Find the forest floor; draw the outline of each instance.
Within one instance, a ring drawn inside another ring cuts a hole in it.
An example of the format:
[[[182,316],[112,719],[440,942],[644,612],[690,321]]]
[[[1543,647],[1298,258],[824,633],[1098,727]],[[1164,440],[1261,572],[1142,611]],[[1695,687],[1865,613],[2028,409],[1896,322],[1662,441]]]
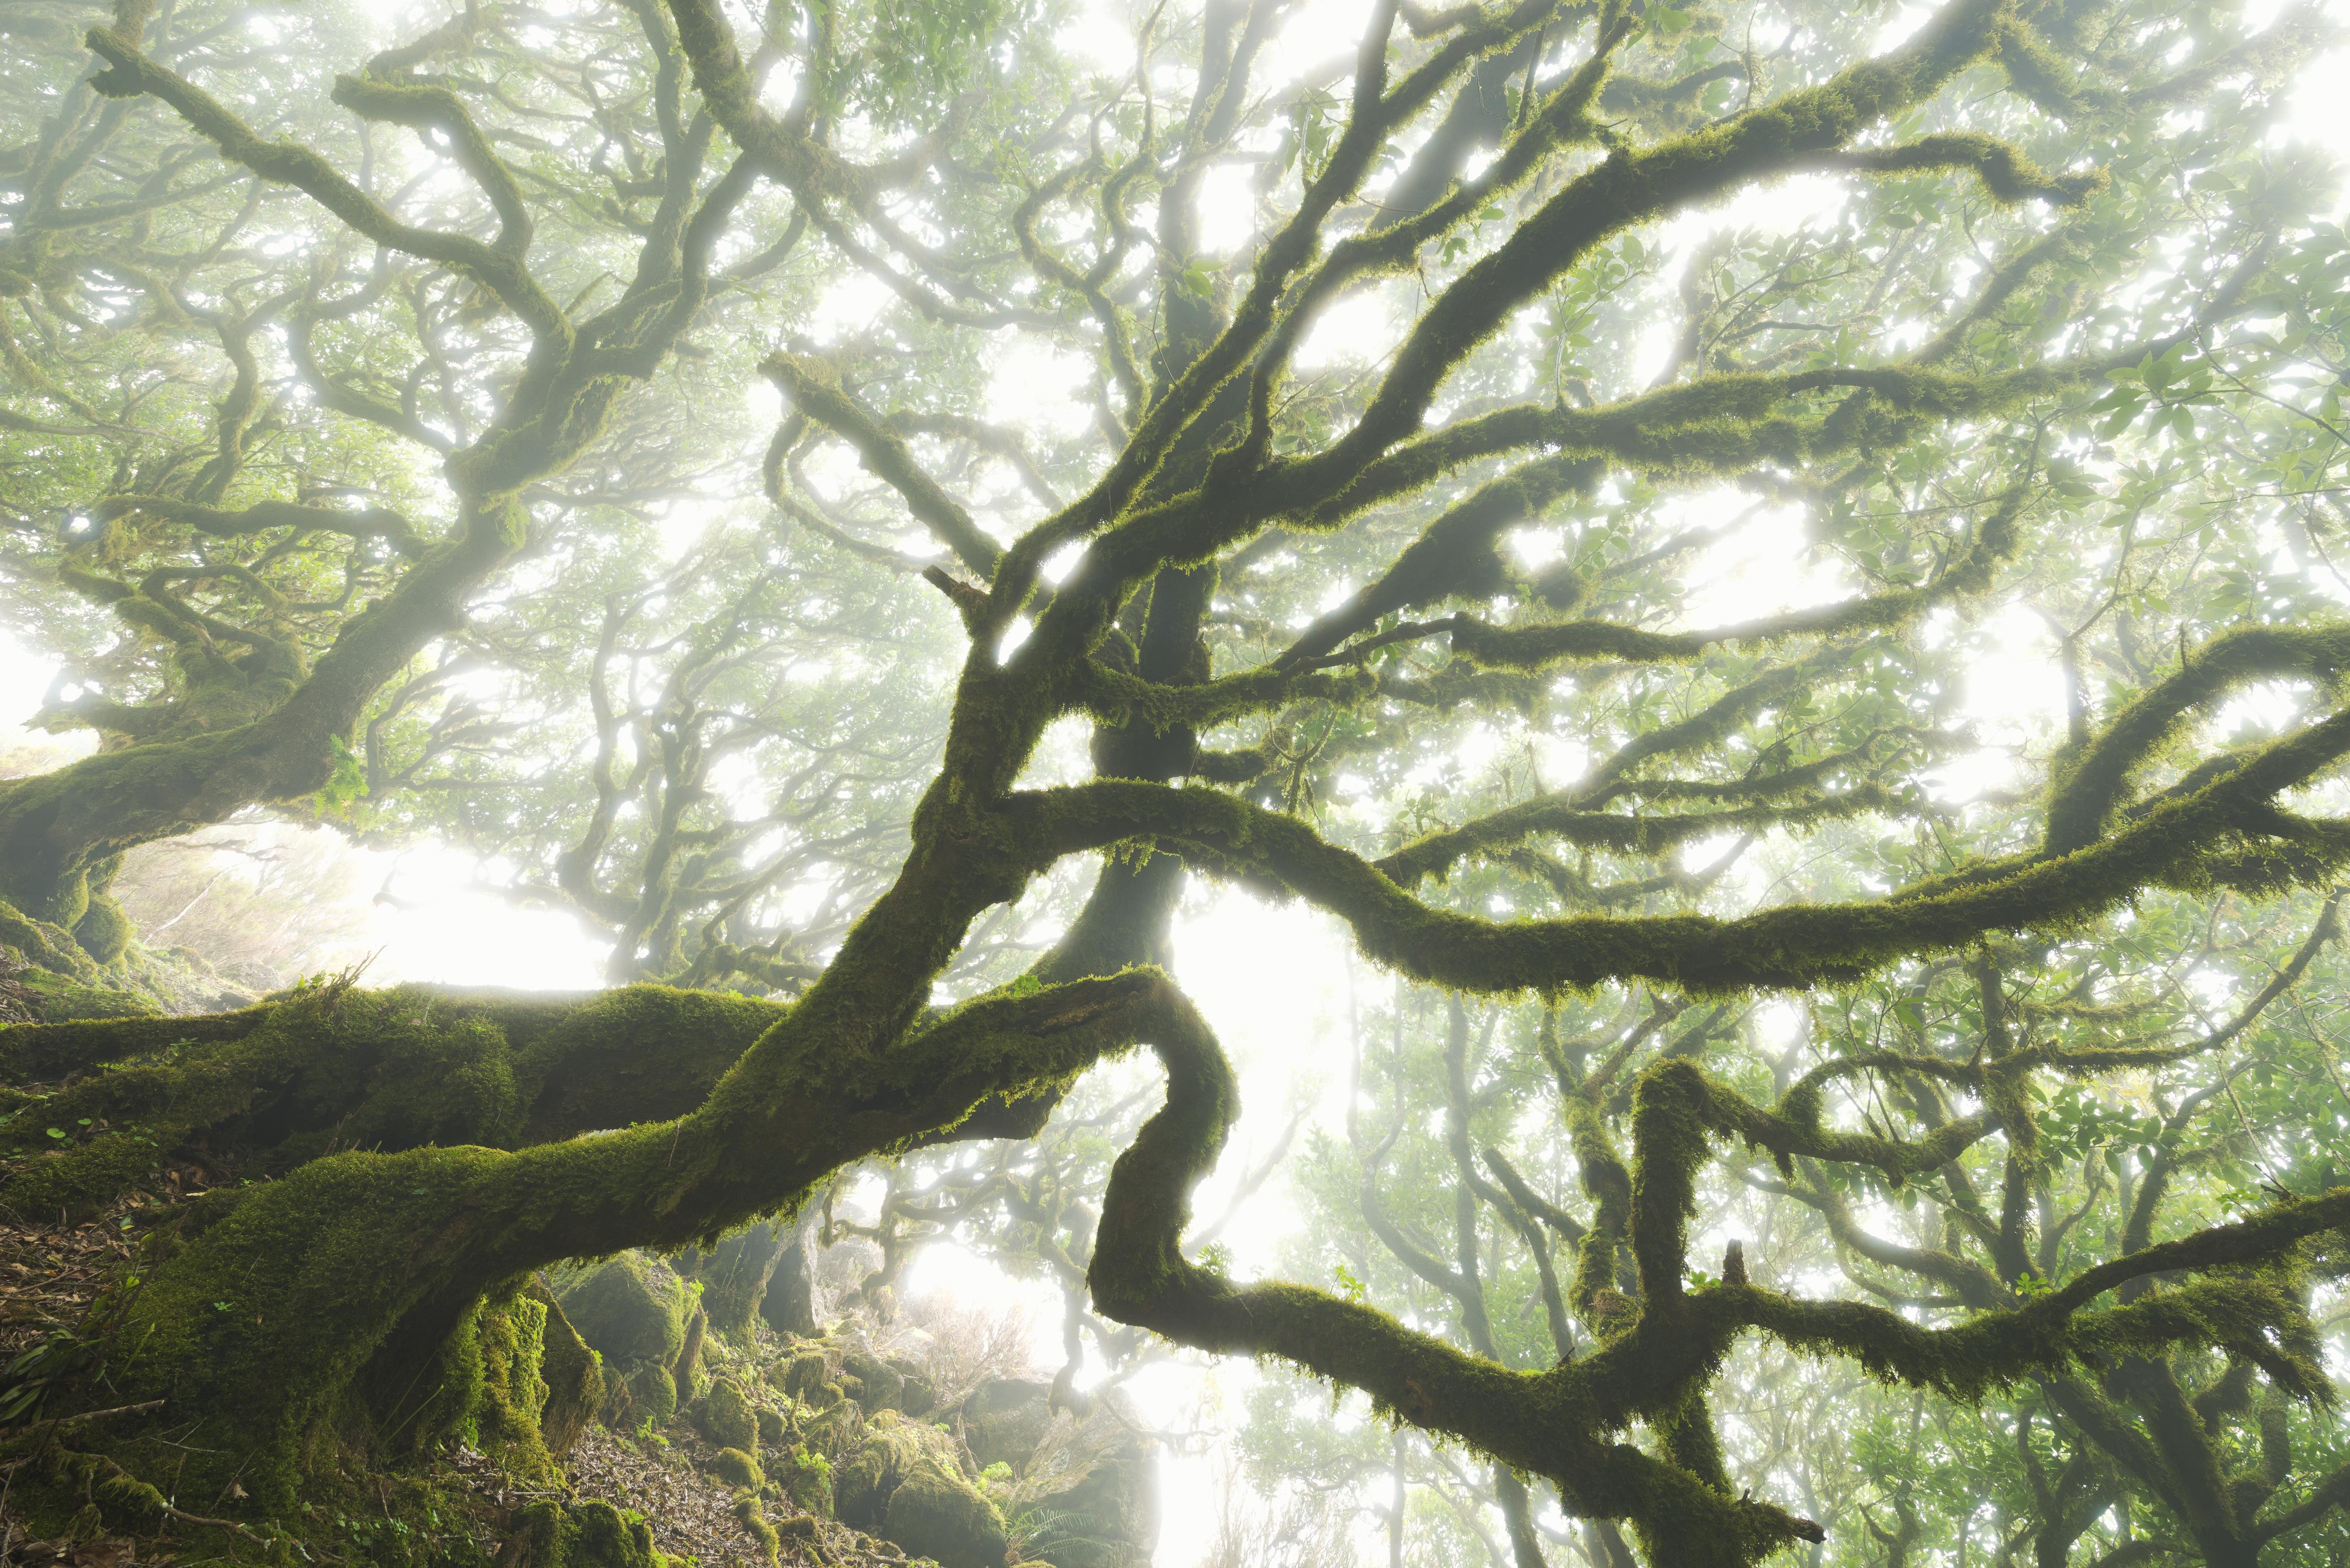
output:
[[[78,1223],[0,1213],[0,1367],[79,1324],[102,1286],[129,1262],[143,1232],[215,1184],[236,1181],[234,1172],[170,1161],[147,1184],[105,1212]],[[514,1511],[545,1494],[521,1490],[483,1454],[460,1447],[425,1465],[370,1478],[381,1504],[379,1523],[365,1486],[338,1510],[330,1500],[307,1507],[303,1554],[320,1564],[492,1561]],[[702,1472],[712,1450],[682,1417],[660,1432],[628,1438],[592,1424],[566,1460],[574,1498],[604,1501],[645,1517],[657,1547],[679,1568],[754,1568],[769,1559],[734,1514],[730,1488]],[[220,1529],[182,1521],[153,1536],[36,1540],[6,1499],[14,1466],[0,1480],[0,1568],[136,1568],[228,1563]],[[837,1568],[900,1568],[908,1560],[899,1549],[827,1519],[769,1513],[783,1536],[781,1563],[827,1563]],[[441,1531],[421,1542],[407,1521],[420,1494],[433,1498]]]

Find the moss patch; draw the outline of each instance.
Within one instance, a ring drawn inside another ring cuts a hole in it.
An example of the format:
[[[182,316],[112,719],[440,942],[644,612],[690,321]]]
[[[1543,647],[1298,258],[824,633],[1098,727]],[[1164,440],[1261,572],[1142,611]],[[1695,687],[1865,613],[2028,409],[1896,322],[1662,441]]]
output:
[[[887,1410],[872,1418],[855,1454],[838,1467],[834,1480],[838,1518],[883,1536],[915,1554],[935,1557],[945,1568],[995,1568],[1003,1562],[1009,1534],[998,1509],[962,1472],[952,1440],[937,1428]]]

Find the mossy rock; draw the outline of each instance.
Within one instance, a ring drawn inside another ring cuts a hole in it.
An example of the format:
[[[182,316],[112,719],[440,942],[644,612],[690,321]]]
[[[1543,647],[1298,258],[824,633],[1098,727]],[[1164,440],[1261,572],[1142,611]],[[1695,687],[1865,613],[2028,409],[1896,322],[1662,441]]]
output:
[[[649,1527],[641,1518],[626,1515],[608,1502],[598,1501],[572,1503],[546,1501],[528,1505],[516,1515],[515,1533],[498,1557],[502,1568],[667,1568],[669,1560],[653,1546]]]
[[[702,1365],[709,1324],[707,1314],[699,1305],[694,1305],[688,1319],[682,1345],[671,1364],[675,1403],[678,1407],[687,1407],[698,1399],[705,1389],[707,1381]]]
[[[722,1449],[731,1449],[756,1454],[761,1434],[759,1412],[736,1380],[723,1376],[715,1378],[693,1412],[696,1427],[712,1443]]]
[[[764,1485],[765,1477],[755,1455],[739,1448],[726,1447],[720,1449],[707,1465],[709,1473],[729,1485],[755,1492]]]
[[[910,1474],[891,1495],[879,1534],[912,1553],[937,1559],[943,1568],[997,1568],[1005,1562],[1009,1533],[1001,1514],[991,1501],[959,1476],[936,1465],[925,1465]]]
[[[759,1407],[754,1414],[759,1440],[764,1447],[779,1447],[788,1442],[792,1436],[791,1427],[783,1413],[770,1407]]]
[[[1050,1522],[1030,1549],[1048,1557],[1055,1568],[1149,1568],[1159,1531],[1156,1452],[1149,1438],[1129,1431],[1073,1486],[1035,1501],[1034,1512]]]
[[[1000,1462],[1020,1469],[1035,1452],[1051,1423],[1050,1384],[1032,1379],[1000,1378],[984,1381],[966,1397],[960,1408],[965,1438],[974,1459],[983,1467]]]
[[[540,1372],[548,1392],[540,1417],[541,1438],[550,1456],[559,1459],[571,1450],[605,1401],[606,1376],[596,1355],[573,1326],[554,1296],[543,1282],[534,1278],[525,1290],[546,1307]]]
[[[882,1360],[853,1346],[844,1353],[841,1386],[870,1416],[884,1410],[904,1410],[905,1376]]]
[[[766,1293],[785,1241],[775,1220],[766,1219],[726,1237],[707,1252],[696,1249],[681,1259],[681,1270],[703,1286],[703,1302],[713,1327],[721,1335],[736,1340],[748,1334]]]
[[[810,1513],[831,1517],[836,1512],[836,1501],[831,1483],[831,1466],[823,1455],[805,1447],[796,1447],[776,1462],[775,1479],[794,1504]]]
[[[897,1407],[910,1416],[928,1416],[938,1405],[935,1386],[917,1364],[909,1358],[891,1357],[887,1359],[887,1365],[898,1373],[901,1380],[901,1388]]]
[[[780,1563],[781,1534],[765,1516],[759,1495],[746,1491],[737,1498],[734,1506],[735,1516],[758,1544],[762,1554],[769,1563]]]
[[[891,1541],[912,1554],[935,1557],[944,1568],[1001,1568],[1008,1544],[1008,1531],[997,1508],[962,1472],[952,1439],[935,1428],[888,1410],[873,1417],[855,1455],[836,1469],[834,1488],[839,1519]]]
[[[814,1450],[837,1459],[850,1451],[862,1438],[866,1423],[861,1410],[852,1403],[841,1400],[803,1425],[802,1435],[805,1441]]]
[[[609,1364],[634,1365],[655,1361],[666,1368],[678,1359],[687,1339],[689,1299],[686,1284],[663,1263],[625,1252],[559,1282],[555,1293],[577,1334]]]
[[[629,1428],[650,1426],[657,1428],[667,1425],[676,1413],[675,1378],[671,1369],[655,1361],[639,1364],[624,1380],[629,1400],[626,1418]]]
[[[804,1346],[794,1353],[787,1361],[779,1364],[779,1386],[783,1391],[800,1400],[815,1403],[814,1395],[824,1386],[831,1381],[831,1366],[829,1357],[821,1350]]]

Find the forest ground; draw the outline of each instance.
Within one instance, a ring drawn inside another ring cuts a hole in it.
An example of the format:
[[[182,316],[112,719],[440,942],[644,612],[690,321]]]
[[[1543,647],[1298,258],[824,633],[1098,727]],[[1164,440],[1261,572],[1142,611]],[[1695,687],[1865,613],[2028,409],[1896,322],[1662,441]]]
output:
[[[47,1223],[0,1212],[0,1365],[9,1365],[50,1336],[79,1324],[99,1289],[130,1262],[140,1235],[215,1185],[237,1181],[235,1172],[169,1159],[148,1185],[84,1223]],[[733,1511],[731,1490],[704,1472],[714,1450],[681,1414],[656,1434],[629,1438],[593,1423],[566,1459],[573,1498],[603,1501],[642,1515],[674,1568],[749,1568],[768,1559]],[[484,1561],[496,1562],[511,1515],[543,1494],[515,1490],[513,1479],[475,1450],[460,1447],[422,1468],[348,1478],[342,1507],[313,1501],[296,1561],[332,1564],[397,1561],[383,1555],[420,1508],[435,1514],[445,1537],[469,1536]],[[249,1552],[225,1551],[222,1529],[182,1519],[154,1536],[38,1539],[6,1499],[10,1475],[0,1475],[0,1565],[54,1568],[127,1568],[166,1563],[186,1568],[245,1560]],[[785,1564],[830,1564],[837,1568],[893,1568],[909,1561],[900,1550],[828,1519],[774,1512]],[[781,1343],[761,1324],[751,1355],[777,1352]],[[184,1511],[202,1516],[212,1500],[182,1499]],[[372,1491],[379,1517],[370,1521],[364,1502]]]

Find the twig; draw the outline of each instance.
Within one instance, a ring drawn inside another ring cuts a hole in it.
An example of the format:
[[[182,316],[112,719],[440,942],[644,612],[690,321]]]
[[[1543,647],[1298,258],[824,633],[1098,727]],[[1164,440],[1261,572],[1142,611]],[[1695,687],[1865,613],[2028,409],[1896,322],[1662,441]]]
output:
[[[165,1401],[160,1398],[146,1402],[53,1417],[46,1424],[52,1427],[59,1427],[100,1419],[119,1415],[145,1412],[161,1407]]]

